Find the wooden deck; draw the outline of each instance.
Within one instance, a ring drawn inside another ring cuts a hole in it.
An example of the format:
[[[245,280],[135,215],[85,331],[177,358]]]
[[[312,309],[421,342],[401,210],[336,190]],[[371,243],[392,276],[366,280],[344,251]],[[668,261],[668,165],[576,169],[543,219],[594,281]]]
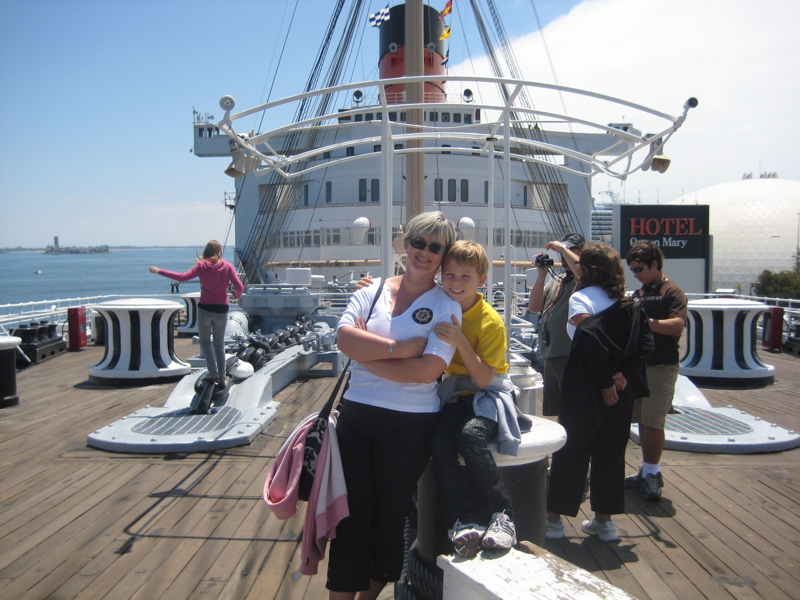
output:
[[[201,599],[326,599],[324,565],[316,578],[297,574],[302,515],[284,523],[273,517],[260,497],[271,459],[298,420],[324,401],[334,379],[309,378],[292,384],[275,398],[281,402],[278,419],[249,446],[205,454],[154,456],[113,454],[86,447],[86,434],[145,405],[163,403],[171,392],[170,384],[130,389],[106,389],[88,384],[88,368],[101,360],[101,347],[67,353],[18,373],[19,406],[0,410],[0,592],[3,599]],[[615,517],[622,540],[610,545],[576,532],[582,517],[567,520],[568,539],[547,542],[547,549],[607,580],[638,598],[730,598],[797,599],[800,591],[800,449],[781,453],[740,456],[666,452],[663,461],[666,484],[662,502],[649,504],[630,492],[626,514]],[[762,359],[778,368],[776,385],[756,390],[703,390],[714,406],[732,405],[788,429],[800,429],[800,360],[790,355],[761,352]],[[639,466],[639,447],[631,442],[627,456],[631,472]],[[175,346],[179,357],[195,353],[188,340],[178,339]]]

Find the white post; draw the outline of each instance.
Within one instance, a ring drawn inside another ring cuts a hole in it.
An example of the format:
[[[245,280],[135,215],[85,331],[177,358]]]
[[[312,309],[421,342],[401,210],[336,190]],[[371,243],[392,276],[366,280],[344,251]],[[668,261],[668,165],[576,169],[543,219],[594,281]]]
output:
[[[381,86],[381,98],[383,106],[382,121],[382,132],[380,193],[380,200],[382,204],[381,247],[381,273],[384,281],[393,275],[392,219],[393,207],[393,162],[394,154],[390,124],[385,95],[385,88]]]
[[[494,143],[497,138],[488,138],[489,146],[489,153],[488,198],[488,241],[487,246],[489,262],[487,281],[486,287],[487,291],[486,301],[492,304],[493,272],[494,246],[493,232],[494,226],[494,164],[495,160]]]
[[[503,128],[505,141],[504,146],[505,183],[504,204],[505,238],[504,255],[505,259],[504,268],[504,280],[505,284],[504,305],[504,319],[507,336],[507,342],[510,337],[513,298],[512,291],[509,287],[511,284],[511,278],[510,274],[511,268],[510,244],[511,222],[511,156],[510,113],[510,103],[506,108]]]

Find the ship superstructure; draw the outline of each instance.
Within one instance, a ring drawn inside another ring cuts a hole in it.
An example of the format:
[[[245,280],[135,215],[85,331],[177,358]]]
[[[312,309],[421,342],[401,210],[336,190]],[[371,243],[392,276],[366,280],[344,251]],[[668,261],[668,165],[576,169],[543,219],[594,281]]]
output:
[[[440,210],[460,226],[461,234],[487,246],[492,257],[527,263],[550,240],[568,231],[579,231],[589,238],[592,202],[589,178],[596,173],[620,175],[643,166],[630,160],[641,149],[651,162],[686,115],[674,118],[625,102],[625,106],[667,119],[663,131],[644,136],[629,124],[592,123],[533,108],[530,98],[540,92],[579,93],[598,102],[613,104],[614,99],[557,86],[532,83],[508,77],[458,77],[445,75],[444,24],[435,8],[424,6],[421,47],[424,75],[399,77],[409,71],[404,4],[390,8],[390,19],[381,23],[380,80],[333,85],[236,113],[233,98],[225,96],[220,103],[227,115],[218,123],[196,116],[194,127],[194,152],[199,156],[221,156],[231,160],[227,173],[235,177],[236,251],[245,277],[250,284],[271,283],[285,266],[311,266],[329,278],[378,272],[402,223],[412,216],[409,208],[415,201],[422,210]],[[294,107],[295,122],[263,132],[238,132],[239,119],[263,111],[269,116],[270,110]],[[419,177],[412,169],[414,159],[424,160],[419,188],[408,180]],[[410,89],[416,83],[424,86],[421,99],[412,99]]]

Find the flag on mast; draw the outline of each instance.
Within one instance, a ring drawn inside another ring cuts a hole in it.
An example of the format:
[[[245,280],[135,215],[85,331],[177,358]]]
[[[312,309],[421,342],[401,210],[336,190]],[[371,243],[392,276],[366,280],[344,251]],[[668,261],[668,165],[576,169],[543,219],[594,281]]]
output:
[[[390,18],[390,11],[388,3],[387,6],[383,9],[374,14],[369,14],[369,24],[374,27],[379,27],[384,21],[388,21]]]
[[[450,37],[451,27],[449,26],[447,27],[446,27],[444,31],[440,37],[439,40],[444,40]]]
[[[446,55],[444,59],[441,63],[442,66],[448,65],[447,64],[449,60],[449,48],[447,49]]]
[[[452,4],[453,0],[448,0],[444,8],[441,12],[439,18],[440,19],[450,14],[452,10]]]

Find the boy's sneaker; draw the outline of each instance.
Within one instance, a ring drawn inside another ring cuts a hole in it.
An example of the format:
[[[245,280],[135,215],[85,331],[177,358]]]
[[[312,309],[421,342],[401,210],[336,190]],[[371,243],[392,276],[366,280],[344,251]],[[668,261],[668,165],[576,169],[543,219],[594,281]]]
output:
[[[481,546],[481,541],[486,530],[487,529],[474,523],[462,524],[457,520],[454,526],[450,533],[450,538],[457,554],[465,558],[471,558],[476,555]]]
[[[659,475],[653,475],[651,474],[644,477],[641,480],[640,490],[643,498],[649,501],[660,501],[662,496],[661,486],[663,488],[663,480],[659,471]]]
[[[565,531],[563,522],[560,516],[556,522],[552,522],[548,519],[546,519],[546,539],[561,539],[565,538]]]
[[[610,520],[605,523],[600,523],[595,519],[583,521],[581,527],[585,533],[598,536],[602,540],[608,542],[616,541],[619,539],[616,532],[616,527],[614,521]]]
[[[514,522],[503,512],[501,513],[494,513],[492,521],[485,533],[481,545],[485,548],[505,550],[509,549],[517,543]]]

